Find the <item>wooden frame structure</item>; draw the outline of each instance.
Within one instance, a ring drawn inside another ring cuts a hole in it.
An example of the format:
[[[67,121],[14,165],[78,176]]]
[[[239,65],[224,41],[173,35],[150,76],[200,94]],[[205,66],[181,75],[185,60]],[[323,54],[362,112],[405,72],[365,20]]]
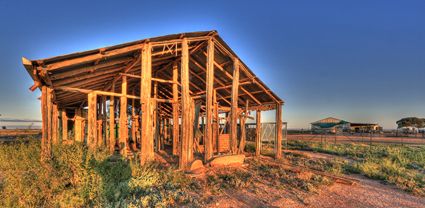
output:
[[[240,142],[240,134],[245,129],[238,130],[238,121],[243,124],[251,111],[257,111],[258,124],[261,111],[276,109],[276,121],[280,127],[283,101],[266,86],[240,59],[220,37],[216,31],[205,31],[170,35],[146,39],[114,46],[38,60],[21,59],[25,68],[34,81],[34,85],[29,88],[33,91],[39,88],[42,92],[41,101],[42,123],[42,157],[46,158],[51,156],[51,145],[59,142],[59,134],[62,142],[69,141],[84,142],[89,149],[108,148],[112,152],[118,151],[124,156],[138,155],[142,164],[154,159],[154,152],[167,144],[172,146],[172,154],[179,156],[179,167],[185,169],[194,158],[194,151],[203,152],[205,162],[210,161],[218,152],[219,139],[223,133],[223,126],[230,125],[227,131],[230,136],[230,143],[229,153],[236,154],[243,152],[244,140]],[[277,131],[276,142],[276,158],[281,158],[281,131]],[[262,144],[257,140],[257,156]],[[73,130],[74,139],[67,136]],[[173,130],[168,133],[169,125]],[[223,118],[224,114],[230,116]]]

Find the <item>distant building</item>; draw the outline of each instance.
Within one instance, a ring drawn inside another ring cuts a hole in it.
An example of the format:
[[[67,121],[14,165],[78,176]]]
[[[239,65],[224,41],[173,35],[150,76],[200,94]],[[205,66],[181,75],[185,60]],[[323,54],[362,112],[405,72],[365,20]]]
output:
[[[406,127],[401,127],[397,129],[398,132],[408,134],[415,134],[421,132],[421,129],[416,128],[418,127],[410,126],[404,126]]]
[[[378,124],[370,123],[350,123],[350,130],[353,132],[367,132],[382,131],[382,126],[381,128]]]
[[[313,133],[331,133],[352,132],[371,132],[382,131],[382,126],[381,128],[378,124],[372,123],[352,123],[344,120],[331,117],[329,117],[324,119],[311,123],[311,129]]]
[[[339,119],[330,117],[311,123],[311,129],[313,133],[337,133],[345,131],[349,129],[350,128],[349,123],[349,122]]]

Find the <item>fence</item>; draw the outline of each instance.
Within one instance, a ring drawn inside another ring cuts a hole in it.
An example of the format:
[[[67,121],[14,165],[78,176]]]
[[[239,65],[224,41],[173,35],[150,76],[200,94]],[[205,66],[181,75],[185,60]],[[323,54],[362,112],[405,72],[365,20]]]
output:
[[[287,138],[288,141],[295,141],[293,140],[302,141],[311,141],[325,143],[358,143],[371,145],[374,144],[389,144],[412,145],[425,145],[425,138],[423,134],[407,135],[403,135],[399,133],[391,131],[383,132],[372,132],[364,133],[366,132],[354,133],[350,133],[344,132],[333,134],[335,133],[317,133],[315,134],[310,131],[303,130],[303,131],[298,130],[294,131],[291,130]]]
[[[272,122],[263,122],[265,123],[261,123],[261,141],[264,143],[274,143],[274,141],[276,137],[276,123]],[[247,140],[251,141],[255,141],[255,136],[256,124],[247,124]],[[287,140],[287,123],[283,121],[282,126],[282,143],[285,147],[286,146]]]

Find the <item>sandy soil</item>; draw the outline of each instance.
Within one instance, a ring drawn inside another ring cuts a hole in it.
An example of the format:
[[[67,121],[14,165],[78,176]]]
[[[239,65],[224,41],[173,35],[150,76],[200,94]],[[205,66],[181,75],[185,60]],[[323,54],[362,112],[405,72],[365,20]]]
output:
[[[425,207],[425,198],[422,198],[414,196],[397,189],[394,187],[389,185],[385,185],[377,181],[368,179],[358,175],[353,175],[352,178],[359,180],[358,184],[352,186],[336,183],[329,187],[322,189],[319,194],[306,198],[306,206],[300,205],[292,206],[295,207],[329,208],[338,207],[354,207],[358,208],[365,207],[387,208],[392,207]]]
[[[357,208],[370,207],[374,208],[409,207],[416,208],[425,207],[425,198],[418,197],[402,191],[391,185],[387,185],[375,180],[372,180],[359,175],[349,175],[348,177],[357,180],[358,183],[351,185],[340,183],[335,183],[329,186],[321,186],[316,193],[310,193],[289,189],[279,189],[266,182],[257,183],[256,186],[260,188],[254,193],[248,190],[234,190],[225,192],[223,196],[212,196],[211,204],[210,202],[207,207],[280,207],[299,208],[303,207],[316,208],[331,208],[340,207]],[[312,158],[330,159],[335,157],[327,154],[302,151],[291,151],[291,152],[305,155]]]

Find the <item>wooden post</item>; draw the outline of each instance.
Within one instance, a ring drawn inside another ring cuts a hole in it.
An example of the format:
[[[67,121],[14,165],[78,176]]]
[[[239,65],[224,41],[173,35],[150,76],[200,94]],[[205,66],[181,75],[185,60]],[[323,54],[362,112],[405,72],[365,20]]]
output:
[[[103,138],[102,134],[103,130],[103,120],[99,119],[98,121],[97,119],[97,147],[103,147],[104,143],[103,142]],[[100,106],[102,106],[101,104]]]
[[[134,150],[136,150],[136,124],[137,120],[135,108],[135,99],[132,99],[132,105],[131,103],[132,108],[131,115],[131,139],[133,143],[132,147],[130,147]],[[133,94],[134,96],[134,92],[133,90]]]
[[[109,142],[108,138],[107,137],[107,110],[106,112],[107,107],[106,102],[107,98],[104,94],[102,97],[102,138],[102,144],[103,142],[105,146],[108,146]]]
[[[109,149],[111,154],[114,153],[115,149],[116,142],[115,127],[115,98],[114,96],[110,96],[109,111]],[[111,91],[114,92],[115,90],[115,82],[113,82],[112,85]]]
[[[88,124],[87,122],[88,128],[88,133],[87,144],[89,148],[89,149],[93,150],[96,148],[97,128],[97,108],[96,110],[97,102],[97,97],[96,93],[89,93],[88,96]]]
[[[156,149],[158,152],[161,148],[160,139],[160,120],[158,114],[158,104],[156,101],[157,96],[158,94],[157,89],[158,91],[158,82],[154,82],[153,91],[154,100],[152,100],[152,107],[154,108],[153,117],[153,124],[154,140],[156,145]]]
[[[207,162],[212,158],[213,154],[213,112],[214,114],[213,100],[214,90],[213,92],[214,82],[214,43],[211,37],[208,41],[207,57],[206,72],[206,122],[204,139],[205,147],[204,161]]]
[[[181,45],[182,49],[181,66],[181,87],[182,91],[181,95],[181,99],[182,115],[181,114],[182,125],[181,146],[181,150],[179,164],[179,169],[186,169],[189,161],[189,154],[191,145],[190,144],[190,139],[191,131],[193,124],[191,121],[191,100],[189,92],[190,92],[189,85],[189,60],[188,43],[186,38],[184,38]]]
[[[179,137],[179,113],[178,94],[178,83],[177,85],[178,79],[178,66],[176,61],[173,65],[173,91],[173,99],[174,103],[172,104],[173,112],[172,110],[173,118],[173,148],[172,152],[174,156],[179,154],[179,147],[178,145],[180,140]]]
[[[47,91],[47,131],[48,129],[47,138],[48,138],[47,141],[48,148],[51,148],[52,138],[52,111],[53,109],[52,104],[53,90],[50,88],[48,88]]]
[[[141,65],[141,81],[140,98],[142,115],[141,128],[141,153],[140,157],[141,161],[141,165],[145,164],[145,163],[154,159],[153,128],[153,120],[152,122],[153,110],[151,100],[151,88],[152,74],[151,51],[151,46],[149,42],[143,46],[142,52]]]
[[[275,150],[275,158],[277,159],[281,159],[282,157],[282,105],[280,104],[276,104],[276,131]]]
[[[218,151],[218,142],[219,132],[220,122],[218,114],[218,109],[217,94],[215,89],[214,91],[213,101],[214,107],[214,118],[215,120],[213,124],[213,144],[215,151]]]
[[[58,121],[59,123],[58,116],[59,118],[58,108],[56,104],[53,104],[52,115],[52,143],[54,144],[58,144],[59,139],[58,138]]]
[[[256,111],[256,131],[255,144],[256,150],[255,154],[256,156],[260,156],[261,152],[262,143],[261,138],[261,111],[257,110],[259,111]]]
[[[74,129],[75,141],[78,142],[83,142],[83,128],[82,122],[83,124],[82,110],[81,108],[77,108],[76,110],[75,108],[75,122]]]
[[[121,154],[125,157],[127,157],[128,139],[128,128],[127,124],[128,120],[127,113],[127,96],[126,98],[127,92],[127,78],[126,76],[122,76],[122,88],[121,86],[122,92],[121,91],[122,96],[120,98],[120,108],[119,129],[119,144],[121,152]]]
[[[164,118],[163,129],[163,137],[161,137],[160,146],[161,149],[164,149],[164,146],[165,142],[168,138],[168,124],[169,124],[168,120],[169,122],[168,118]]]
[[[189,134],[188,146],[187,157],[187,164],[191,164],[189,163],[193,160],[194,144],[194,137],[195,133],[194,130],[197,129],[198,129],[198,124],[199,118],[195,112],[195,102],[191,97],[190,99],[190,108],[189,113],[190,119]],[[196,121],[195,123],[195,119],[197,119]]]
[[[64,108],[61,112],[62,128],[62,142],[67,141],[68,139],[68,118],[66,112],[66,111]]]
[[[245,111],[243,117],[240,118],[240,126],[241,132],[239,149],[239,153],[242,154],[244,153],[244,151],[246,143],[246,125],[245,127],[247,116],[248,118],[248,114],[249,100],[246,100],[246,104]]]
[[[42,86],[41,106],[42,122],[42,130],[41,149],[41,161],[49,160],[51,157],[51,148],[49,147],[48,134],[49,133],[48,126],[48,110],[47,106],[48,96],[48,89],[46,86]]]
[[[239,61],[236,57],[234,60],[233,73],[232,91],[231,100],[231,110],[230,115],[231,113],[230,126],[230,142],[231,150],[232,154],[237,154],[237,132],[238,106],[238,100],[239,80]]]

